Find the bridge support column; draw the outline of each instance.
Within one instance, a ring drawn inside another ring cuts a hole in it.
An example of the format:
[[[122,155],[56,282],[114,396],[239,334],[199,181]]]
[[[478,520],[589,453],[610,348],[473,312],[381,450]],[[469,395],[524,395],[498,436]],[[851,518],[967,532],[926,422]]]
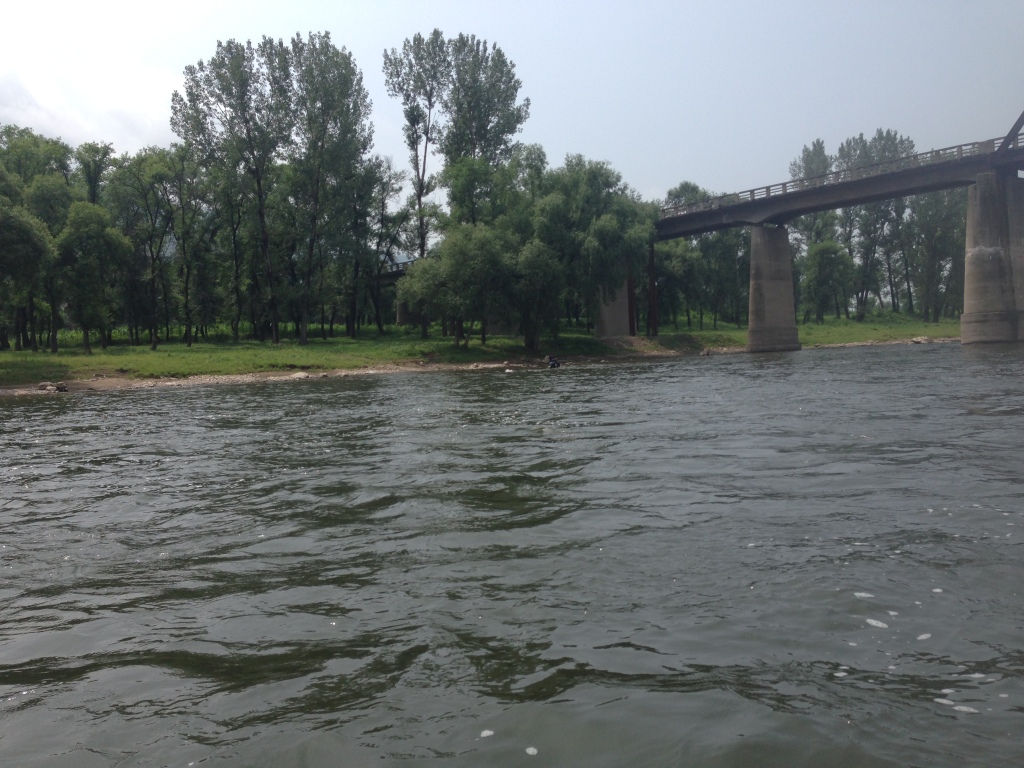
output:
[[[1024,180],[994,171],[978,174],[976,185],[969,187],[965,260],[964,310],[961,318],[961,344],[1022,341],[1020,334],[1024,327],[1021,317],[1024,312]]]
[[[396,304],[396,325],[402,326],[410,324],[410,312],[408,304],[404,302],[398,301]]]
[[[801,348],[796,325],[792,264],[787,227],[782,227],[752,226],[749,303],[748,352],[767,352],[797,350]]]
[[[632,335],[631,306],[627,282],[616,293],[615,299],[609,302],[601,301],[598,316],[595,321],[595,338],[608,338]]]

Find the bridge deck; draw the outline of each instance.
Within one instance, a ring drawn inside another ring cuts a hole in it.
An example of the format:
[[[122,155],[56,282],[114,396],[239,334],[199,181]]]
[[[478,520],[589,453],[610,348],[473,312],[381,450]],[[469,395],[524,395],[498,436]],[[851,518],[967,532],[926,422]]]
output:
[[[894,161],[802,180],[789,181],[683,206],[665,208],[656,226],[657,238],[665,240],[746,225],[782,224],[800,215],[881,200],[970,185],[974,183],[979,173],[995,168],[1008,167],[1024,168],[1024,133],[1014,133],[1006,137],[921,153]]]

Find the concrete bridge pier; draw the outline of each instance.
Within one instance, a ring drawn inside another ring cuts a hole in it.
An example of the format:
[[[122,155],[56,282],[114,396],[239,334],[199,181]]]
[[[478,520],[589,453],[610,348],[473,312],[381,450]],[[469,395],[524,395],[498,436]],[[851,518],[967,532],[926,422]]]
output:
[[[595,337],[600,339],[634,335],[636,331],[632,329],[628,282],[617,291],[613,300],[609,301],[600,301],[598,315],[595,321]]]
[[[961,317],[961,344],[1022,341],[1024,305],[1024,180],[1018,178],[1015,169],[1012,175],[995,171],[979,173],[976,184],[968,188],[968,204],[965,261],[964,311]]]
[[[752,226],[749,303],[748,352],[766,352],[799,350],[801,346],[798,339],[793,282],[792,262],[787,228],[783,226],[774,227]]]

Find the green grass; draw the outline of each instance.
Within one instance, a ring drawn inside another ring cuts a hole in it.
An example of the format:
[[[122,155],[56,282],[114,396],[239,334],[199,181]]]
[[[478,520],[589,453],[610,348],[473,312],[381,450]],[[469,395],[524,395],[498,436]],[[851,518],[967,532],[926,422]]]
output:
[[[354,369],[420,360],[441,363],[465,364],[539,359],[541,355],[525,351],[521,337],[491,337],[484,347],[475,336],[468,349],[455,346],[451,338],[442,338],[435,327],[426,341],[419,338],[419,331],[390,328],[382,336],[372,329],[356,340],[340,337],[327,339],[313,338],[305,348],[289,337],[276,346],[267,342],[245,341],[234,343],[221,336],[186,347],[180,342],[162,344],[154,351],[115,337],[115,343],[103,351],[95,344],[92,356],[82,352],[80,334],[62,332],[58,354],[7,351],[0,353],[0,386],[16,386],[41,382],[92,378],[97,375],[136,378],[164,378],[274,371]],[[555,339],[544,339],[542,353],[563,357],[613,357],[646,352],[696,352],[707,347],[743,348],[746,343],[746,329],[720,323],[719,329],[691,330],[664,328],[656,340],[644,340],[635,346],[601,343],[582,330],[566,329]],[[899,315],[878,315],[861,322],[829,319],[823,324],[799,324],[800,341],[804,346],[871,341],[883,342],[922,336],[937,337],[959,336],[959,323],[950,319],[935,325]]]
[[[801,345],[808,346],[831,344],[866,342],[882,342],[904,340],[925,336],[934,339],[938,338],[959,337],[960,333],[959,320],[944,319],[938,323],[929,323],[920,319],[897,314],[881,314],[867,316],[864,321],[828,318],[822,324],[810,323],[798,325]]]
[[[526,351],[521,338],[491,337],[483,347],[476,336],[467,348],[455,346],[452,338],[442,338],[436,328],[427,340],[419,339],[419,331],[391,329],[380,335],[374,330],[365,331],[363,338],[311,338],[308,346],[300,346],[296,340],[287,338],[277,345],[249,340],[236,343],[222,339],[194,343],[192,347],[176,342],[159,345],[157,350],[150,350],[148,345],[134,346],[115,338],[115,343],[103,351],[94,343],[91,356],[82,351],[80,335],[62,333],[58,354],[8,351],[0,353],[0,386],[24,385],[40,382],[91,378],[98,375],[134,378],[181,378],[196,375],[219,375],[274,371],[355,369],[412,361],[465,364],[511,360],[538,359],[541,355]],[[556,340],[545,340],[542,353],[563,356],[591,356],[620,354],[581,331],[567,331]]]

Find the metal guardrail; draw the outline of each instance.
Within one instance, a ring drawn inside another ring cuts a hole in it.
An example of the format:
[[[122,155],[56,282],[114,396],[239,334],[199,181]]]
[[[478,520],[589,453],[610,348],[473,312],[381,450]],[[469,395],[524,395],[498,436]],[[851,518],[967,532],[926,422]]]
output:
[[[993,139],[924,152],[890,161],[830,173],[805,179],[797,179],[735,193],[717,196],[706,200],[679,206],[666,206],[661,208],[661,219],[700,211],[711,210],[778,196],[800,191],[872,177],[920,166],[960,160],[966,157],[977,156],[993,153],[1005,137]],[[1014,149],[1024,146],[1024,131],[1012,138],[1007,149]]]

